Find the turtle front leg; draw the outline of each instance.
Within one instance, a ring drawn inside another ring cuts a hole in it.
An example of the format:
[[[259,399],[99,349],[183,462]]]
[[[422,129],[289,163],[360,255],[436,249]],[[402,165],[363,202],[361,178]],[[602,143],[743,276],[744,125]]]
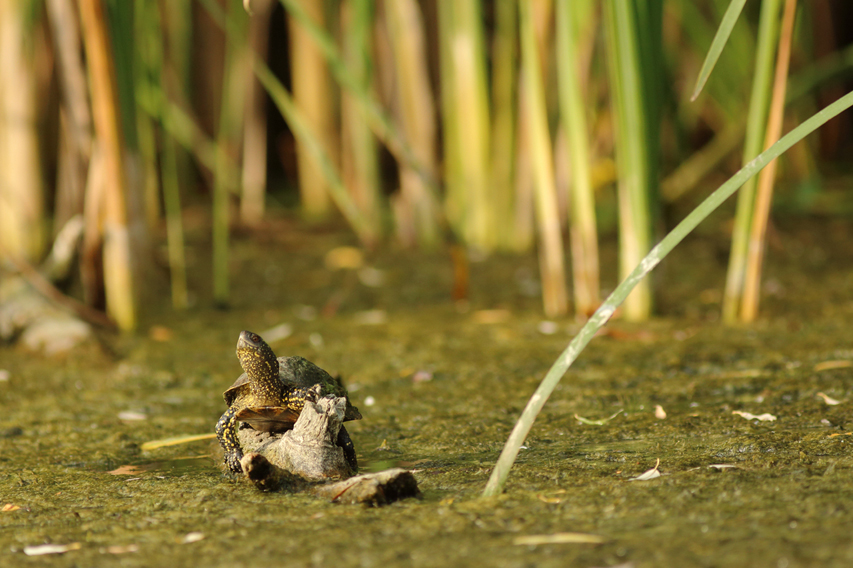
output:
[[[242,467],[240,461],[243,455],[236,432],[237,428],[237,421],[236,417],[237,409],[231,407],[224,413],[216,424],[215,431],[219,442],[225,453],[224,460],[229,470],[234,473],[242,474]]]
[[[345,427],[342,425],[339,431],[336,443],[336,445],[342,448],[344,453],[344,457],[350,466],[354,474],[358,472],[358,464],[355,447]]]

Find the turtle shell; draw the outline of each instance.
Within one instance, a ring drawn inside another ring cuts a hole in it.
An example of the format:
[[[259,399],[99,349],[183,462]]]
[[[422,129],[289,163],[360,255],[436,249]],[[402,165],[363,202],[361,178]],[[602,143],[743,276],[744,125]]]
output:
[[[237,397],[243,394],[248,394],[250,391],[250,387],[248,381],[248,377],[246,373],[242,373],[238,378],[223,394],[226,404],[230,407]]]

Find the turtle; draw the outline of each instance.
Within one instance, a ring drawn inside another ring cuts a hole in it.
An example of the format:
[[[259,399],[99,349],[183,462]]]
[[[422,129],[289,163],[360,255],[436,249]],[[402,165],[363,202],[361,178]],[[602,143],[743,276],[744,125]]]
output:
[[[237,435],[238,423],[243,423],[256,430],[267,432],[283,432],[292,428],[299,416],[306,401],[316,401],[319,397],[332,395],[347,398],[344,421],[362,419],[361,415],[357,408],[351,405],[346,391],[340,379],[333,377],[310,361],[298,356],[278,357],[260,335],[249,331],[242,331],[237,342],[237,355],[244,372],[223,394],[228,408],[217,423],[215,429],[218,440],[225,453],[225,464],[234,473],[242,473],[240,462],[243,455]],[[341,426],[336,443],[344,450],[345,456],[353,471],[357,471],[357,461],[354,446],[345,428]]]

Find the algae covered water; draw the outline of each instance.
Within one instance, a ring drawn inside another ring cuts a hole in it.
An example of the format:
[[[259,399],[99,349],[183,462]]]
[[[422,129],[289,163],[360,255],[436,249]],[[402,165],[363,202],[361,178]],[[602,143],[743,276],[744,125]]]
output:
[[[210,310],[204,269],[198,271],[196,304],[187,314],[175,314],[153,302],[144,333],[136,337],[110,337],[61,357],[45,358],[14,347],[0,347],[0,404],[0,565],[117,565],[462,566],[725,566],[847,566],[853,561],[848,522],[853,505],[851,405],[853,401],[853,282],[850,229],[842,224],[814,239],[792,229],[783,251],[770,256],[762,320],[754,327],[729,329],[716,322],[724,264],[695,239],[665,263],[667,285],[658,290],[660,318],[642,325],[613,322],[580,357],[546,405],[511,472],[505,494],[489,500],[479,496],[510,429],[543,374],[579,327],[573,320],[544,321],[528,281],[536,275],[535,258],[497,257],[471,265],[471,296],[465,305],[451,302],[452,271],[446,255],[372,254],[361,270],[329,269],[322,260],[327,251],[346,243],[347,237],[332,233],[307,245],[235,243],[235,300],[228,311]],[[365,471],[397,466],[413,470],[424,495],[382,508],[337,505],[303,494],[267,493],[224,477],[215,439],[143,450],[146,441],[209,433],[225,408],[222,393],[241,372],[233,350],[241,329],[278,330],[272,346],[279,355],[300,355],[341,376],[365,419],[347,424]]]

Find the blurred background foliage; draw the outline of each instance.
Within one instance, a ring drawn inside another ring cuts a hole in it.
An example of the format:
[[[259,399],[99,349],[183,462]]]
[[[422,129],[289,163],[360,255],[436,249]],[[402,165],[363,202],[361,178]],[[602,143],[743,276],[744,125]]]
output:
[[[261,228],[271,211],[297,208],[307,221],[345,222],[364,247],[451,248],[454,263],[465,265],[467,254],[539,252],[544,313],[590,315],[600,303],[598,240],[618,233],[621,276],[629,273],[664,231],[732,173],[793,126],[850,90],[853,50],[853,5],[845,0],[766,0],[750,2],[722,0],[501,0],[245,0],[0,0],[0,254],[18,268],[41,264],[57,235],[73,219],[83,219],[74,291],[88,305],[104,309],[120,329],[134,329],[147,271],[165,241],[175,309],[188,306],[183,222],[191,209],[210,219],[215,302],[228,304],[229,233],[236,227]],[[851,118],[848,112],[787,153],[767,179],[763,198],[741,192],[724,311],[727,321],[755,318],[755,307],[741,305],[749,261],[760,276],[761,255],[749,260],[744,243],[763,251],[773,178],[784,178],[773,200],[790,209],[822,215],[850,215],[849,165]],[[689,101],[708,49],[731,4],[743,7],[702,94]],[[653,313],[652,289],[644,282],[626,300],[623,316],[640,321]]]

